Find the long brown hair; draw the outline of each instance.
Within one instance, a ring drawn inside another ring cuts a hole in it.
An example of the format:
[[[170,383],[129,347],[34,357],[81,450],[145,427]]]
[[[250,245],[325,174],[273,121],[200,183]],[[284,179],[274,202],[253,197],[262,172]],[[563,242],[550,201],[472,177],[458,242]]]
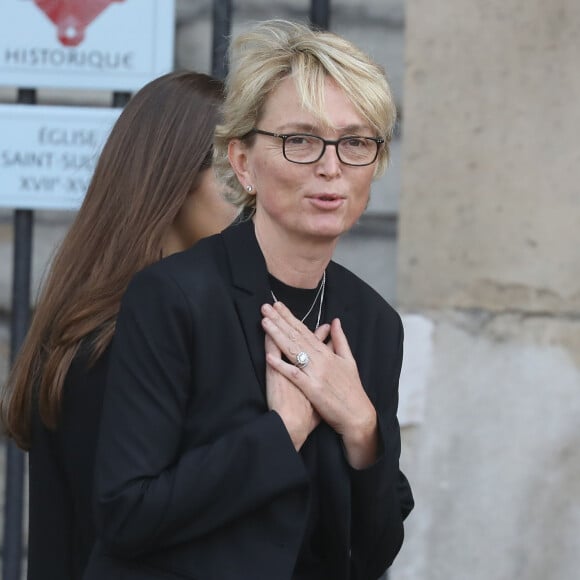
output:
[[[7,381],[0,404],[1,418],[7,433],[25,450],[30,447],[30,428],[34,394],[37,389],[39,410],[43,423],[50,428],[57,427],[65,377],[82,341],[90,335],[90,362],[94,363],[103,353],[112,339],[121,298],[131,278],[137,271],[159,259],[164,235],[177,216],[187,197],[195,188],[200,172],[211,165],[213,135],[223,100],[223,84],[204,73],[178,72],[165,75],[151,82],[134,95],[118,118],[103,149],[82,205],[56,255],[40,296],[31,326]]]

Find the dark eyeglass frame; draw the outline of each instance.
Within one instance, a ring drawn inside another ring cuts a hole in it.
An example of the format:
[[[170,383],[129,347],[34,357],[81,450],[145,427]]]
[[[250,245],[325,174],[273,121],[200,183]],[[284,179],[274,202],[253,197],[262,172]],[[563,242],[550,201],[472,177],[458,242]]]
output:
[[[353,135],[344,136],[336,140],[327,140],[317,135],[305,133],[299,133],[281,134],[253,128],[242,138],[245,138],[253,134],[259,134],[282,139],[283,143],[282,149],[284,158],[291,163],[302,164],[312,164],[318,162],[323,156],[328,145],[334,146],[339,161],[345,165],[356,167],[361,167],[373,164],[377,159],[381,145],[385,143],[385,139],[381,138]],[[344,161],[341,157],[338,147],[339,143],[354,138],[367,139],[376,142],[376,151],[372,160],[368,162],[360,164],[351,163]],[[321,141],[323,145],[320,155],[315,159],[311,161],[296,161],[288,158],[286,154],[286,139],[298,136],[313,137]]]

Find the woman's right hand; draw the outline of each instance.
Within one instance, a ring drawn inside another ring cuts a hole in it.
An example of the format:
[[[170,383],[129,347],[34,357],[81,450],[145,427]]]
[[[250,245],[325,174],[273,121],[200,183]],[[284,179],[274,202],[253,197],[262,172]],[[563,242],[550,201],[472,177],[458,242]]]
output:
[[[294,384],[267,363],[266,368],[266,391],[268,408],[276,412],[281,418],[297,451],[300,449],[310,434],[320,422],[320,417],[310,402]],[[266,355],[270,354],[275,357],[281,358],[281,352],[272,339],[266,333],[265,340],[265,349]],[[328,335],[329,331],[328,325],[318,328],[316,334],[320,340],[324,341]]]

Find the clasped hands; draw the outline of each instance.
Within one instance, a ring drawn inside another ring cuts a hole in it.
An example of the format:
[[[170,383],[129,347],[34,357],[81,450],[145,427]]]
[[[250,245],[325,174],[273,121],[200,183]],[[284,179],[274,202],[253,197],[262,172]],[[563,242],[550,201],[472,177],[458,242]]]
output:
[[[313,333],[294,316],[284,304],[278,301],[274,305],[266,304],[262,306],[262,326],[265,332],[266,374],[266,386],[268,407],[279,414],[297,450],[301,447],[320,421],[324,421],[342,437],[348,461],[353,468],[361,469],[376,461],[378,445],[378,433],[376,412],[361,383],[357,366],[338,318],[330,324],[323,324]],[[299,368],[283,359],[283,354],[290,361],[295,361],[298,352],[306,352],[310,360],[305,367]]]

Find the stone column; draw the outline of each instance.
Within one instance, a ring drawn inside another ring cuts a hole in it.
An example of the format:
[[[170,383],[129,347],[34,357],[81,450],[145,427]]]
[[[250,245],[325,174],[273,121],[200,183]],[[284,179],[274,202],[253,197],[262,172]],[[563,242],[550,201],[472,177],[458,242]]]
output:
[[[427,366],[422,421],[405,435],[408,470],[416,493],[417,509],[409,519],[406,545],[392,571],[393,580],[574,580],[580,568],[580,248],[580,2],[574,0],[440,0],[407,0],[402,181],[398,267],[398,304],[433,330],[418,344],[410,333],[401,388],[416,369]],[[430,352],[427,362],[420,354]]]

